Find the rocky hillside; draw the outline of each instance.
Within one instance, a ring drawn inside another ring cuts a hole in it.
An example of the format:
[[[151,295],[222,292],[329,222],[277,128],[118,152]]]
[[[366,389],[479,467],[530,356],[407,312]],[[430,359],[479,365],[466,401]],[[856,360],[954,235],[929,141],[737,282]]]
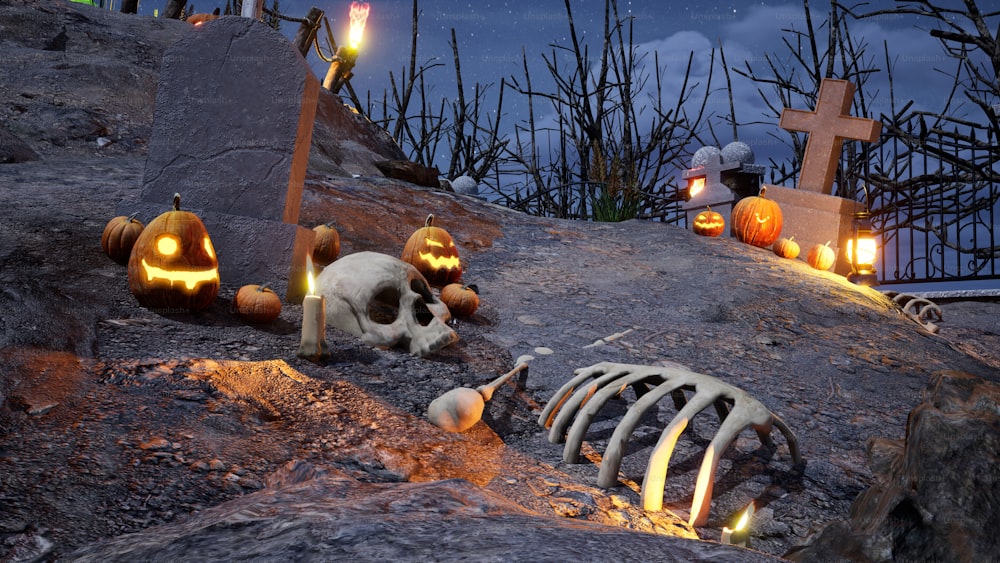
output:
[[[941,543],[941,522],[923,514],[924,489],[905,490],[887,474],[908,420],[932,380],[937,399],[945,370],[961,371],[983,386],[974,395],[988,400],[1000,366],[995,303],[945,303],[939,334],[928,333],[881,293],[729,239],[708,239],[669,225],[640,222],[601,224],[536,219],[456,194],[417,187],[372,174],[341,174],[347,149],[311,166],[301,220],[306,227],[334,220],[343,240],[342,254],[370,250],[395,255],[429,212],[454,236],[467,268],[463,280],[480,286],[482,305],[475,315],[451,323],[462,340],[427,359],[366,346],[349,334],[330,328],[331,358],[315,363],[296,357],[303,307],[287,302],[276,322],[248,325],[230,312],[236,285],[224,285],[214,306],[198,314],[159,315],[137,305],[122,268],[101,253],[100,234],[116,205],[139,190],[155,95],[157,53],[190,29],[186,23],[112,14],[75,4],[0,0],[0,42],[8,56],[0,64],[0,106],[11,147],[29,148],[35,160],[0,165],[0,439],[0,558],[13,561],[234,559],[289,560],[771,560],[786,554],[806,560],[839,557],[882,559],[913,557]],[[698,467],[720,424],[712,407],[697,417],[671,458],[662,512],[642,511],[638,491],[650,453],[677,408],[665,400],[639,421],[614,488],[597,487],[598,468],[613,430],[635,398],[630,390],[601,410],[585,439],[581,464],[563,463],[562,444],[550,444],[536,418],[575,369],[605,361],[658,366],[682,365],[741,388],[782,418],[797,435],[804,462],[796,465],[782,436],[769,448],[747,429],[721,457],[708,523],[694,528],[686,524]],[[445,433],[423,417],[429,403],[454,387],[476,387],[504,373],[523,354],[533,355],[526,377],[503,386],[487,405],[482,422],[463,433]],[[997,509],[988,479],[930,489],[941,499],[983,492],[974,513],[948,519],[979,531]],[[757,506],[747,549],[718,544],[722,530],[751,499]],[[861,506],[880,506],[879,521],[855,525],[850,506],[863,492]],[[997,548],[970,531],[962,546],[972,557]],[[961,425],[962,435],[996,438],[987,425]],[[919,481],[913,460],[904,456],[909,483]],[[337,131],[327,118],[316,131]]]

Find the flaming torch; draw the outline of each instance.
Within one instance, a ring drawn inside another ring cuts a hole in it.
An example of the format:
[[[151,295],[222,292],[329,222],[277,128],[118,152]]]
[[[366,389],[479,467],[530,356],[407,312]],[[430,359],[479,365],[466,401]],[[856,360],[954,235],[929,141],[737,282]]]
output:
[[[368,2],[351,2],[349,15],[350,23],[348,45],[337,47],[330,67],[324,81],[323,86],[334,93],[338,93],[345,83],[352,75],[352,70],[356,62],[370,8]]]

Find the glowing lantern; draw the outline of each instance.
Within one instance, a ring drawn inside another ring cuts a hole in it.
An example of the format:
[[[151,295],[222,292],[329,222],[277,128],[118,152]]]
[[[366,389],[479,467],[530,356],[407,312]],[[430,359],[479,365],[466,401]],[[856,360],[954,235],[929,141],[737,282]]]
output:
[[[878,279],[874,265],[876,260],[877,250],[877,244],[872,231],[869,211],[860,211],[854,214],[853,235],[846,243],[847,260],[851,263],[852,273],[848,276],[848,280],[858,285],[871,286],[878,285]]]
[[[180,210],[180,194],[174,194],[173,210],[164,213],[149,223],[136,240],[128,264],[128,276],[130,289],[141,305],[150,309],[166,311],[198,311],[210,306],[218,294],[219,284],[218,261],[209,234],[199,217],[193,213]]]
[[[462,267],[456,246],[453,241],[451,236],[443,229],[433,226],[434,215],[430,214],[426,219],[425,226],[419,229],[412,234],[405,245],[401,257],[403,261],[412,264],[427,280],[433,286],[440,287],[456,282],[462,277]]]

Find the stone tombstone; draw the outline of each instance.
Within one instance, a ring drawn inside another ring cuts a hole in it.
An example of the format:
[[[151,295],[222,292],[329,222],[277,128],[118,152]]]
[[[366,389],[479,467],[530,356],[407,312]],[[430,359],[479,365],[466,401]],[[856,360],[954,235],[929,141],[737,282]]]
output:
[[[787,130],[809,133],[798,184],[800,189],[827,194],[831,194],[844,139],[851,139],[873,142],[878,140],[881,130],[881,123],[874,120],[849,116],[855,86],[847,80],[823,79],[821,83],[815,111],[807,111],[784,108],[778,126]]]
[[[691,168],[682,173],[682,178],[686,180],[704,179],[704,188],[689,200],[685,206],[689,224],[697,214],[708,207],[722,215],[729,226],[732,207],[737,200],[759,193],[760,180],[764,173],[764,166],[754,164],[755,156],[751,148],[746,143],[735,141],[728,144],[722,149],[712,146],[706,146],[697,150],[692,157]]]
[[[205,223],[218,254],[222,284],[268,283],[292,301],[305,294],[305,258],[312,248],[313,230],[297,226],[320,84],[302,56],[285,37],[267,25],[252,19],[229,15],[194,28],[165,52],[161,67],[152,130],[139,202],[121,202],[120,211],[137,212],[146,223],[169,208],[174,193],[181,193],[181,208],[198,214]]]

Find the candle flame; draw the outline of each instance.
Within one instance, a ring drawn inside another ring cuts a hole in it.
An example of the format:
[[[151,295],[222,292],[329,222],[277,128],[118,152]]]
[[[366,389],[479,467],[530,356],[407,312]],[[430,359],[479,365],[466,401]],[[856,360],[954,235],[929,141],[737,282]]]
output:
[[[352,49],[356,49],[360,46],[363,36],[364,30],[369,13],[370,7],[368,2],[355,2],[351,3],[349,18],[350,16],[349,45]]]
[[[733,531],[741,531],[745,529],[749,521],[753,504],[751,503],[743,512],[736,525]]]
[[[307,255],[306,258],[307,283],[308,289],[308,295],[315,295],[315,280],[313,264],[311,257],[311,255]]]

